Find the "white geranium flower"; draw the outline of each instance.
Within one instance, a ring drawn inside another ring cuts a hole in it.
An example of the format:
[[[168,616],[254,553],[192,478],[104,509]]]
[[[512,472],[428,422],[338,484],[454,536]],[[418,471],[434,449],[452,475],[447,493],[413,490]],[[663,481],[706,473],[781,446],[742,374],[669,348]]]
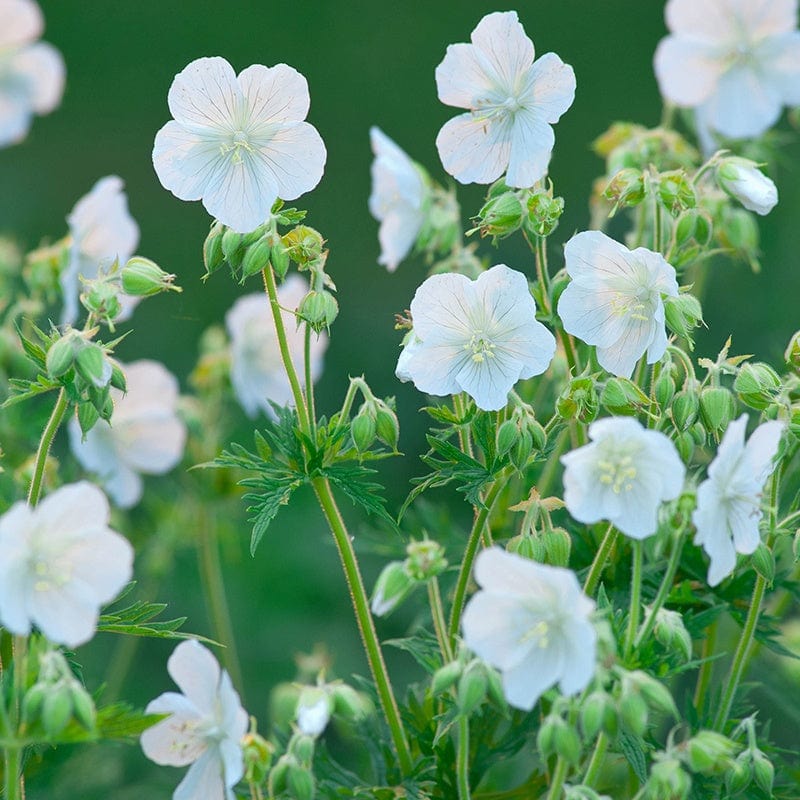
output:
[[[187,433],[185,424],[177,414],[179,391],[177,379],[160,363],[149,360],[140,360],[123,367],[127,384],[127,393],[123,394],[115,389],[110,390],[115,404],[111,424],[100,418],[82,442],[82,434],[77,419],[73,417],[68,426],[71,450],[83,467],[98,476],[105,489],[119,507],[130,508],[140,501],[143,493],[143,483],[140,473],[158,475],[164,474],[176,466],[182,458]]]
[[[723,159],[716,171],[717,178],[721,187],[740,202],[747,209],[761,215],[766,215],[774,208],[778,201],[778,193],[774,182],[758,169],[754,162],[743,158],[731,157]]]
[[[797,30],[797,0],[669,0],[666,7],[666,23],[672,34],[660,42],[655,55],[655,70],[661,92],[666,99],[681,107],[696,108],[700,123],[727,137],[744,138],[759,136],[778,121],[783,105],[800,105],[800,34]]]
[[[411,380],[419,390],[432,395],[443,396],[467,392],[483,410],[498,410],[506,406],[508,393],[518,380],[541,374],[547,369],[555,353],[555,338],[545,327],[535,319],[536,307],[524,275],[503,265],[496,265],[473,281],[461,274],[439,274],[431,276],[417,289],[410,308],[413,324],[413,334],[399,359],[396,374],[401,381]]]
[[[375,157],[371,165],[372,190],[369,200],[369,208],[372,216],[380,222],[379,237],[381,252],[378,263],[385,266],[392,273],[413,247],[425,221],[424,207],[429,195],[421,171],[402,149],[375,126],[370,131],[371,146]]]
[[[605,519],[614,524],[621,532],[634,539],[642,539],[656,533],[659,508],[662,502],[677,498],[683,487],[685,468],[672,441],[662,433],[644,428],[637,420],[625,416],[598,420],[589,427],[590,443],[562,456],[561,461],[564,466],[564,501],[569,512],[578,521],[589,524]]]
[[[100,606],[114,598],[130,579],[132,574],[133,550],[125,538],[108,527],[110,511],[107,499],[101,490],[86,481],[60,487],[33,508],[22,502],[15,503],[0,519],[0,623],[14,634],[27,635],[34,624],[53,642],[72,648],[89,641],[95,633]]]
[[[285,63],[268,68],[262,65],[252,65],[237,75],[224,57],[198,58],[176,75],[168,94],[168,104],[173,117],[156,135],[152,158],[161,184],[181,200],[201,200],[210,214],[237,232],[247,233],[264,223],[277,199],[292,200],[314,188],[322,177],[326,156],[324,143],[315,128],[304,121],[309,109],[310,101],[306,78]]]
[[[445,170],[460,182],[490,184],[506,172],[506,183],[513,187],[529,187],[546,174],[554,143],[552,126],[573,103],[576,83],[573,69],[553,53],[547,53],[534,62],[534,47],[518,20],[516,11],[492,13],[482,18],[471,35],[472,44],[449,45],[445,58],[435,71],[439,99],[447,105],[469,109],[468,113],[455,117],[444,125],[435,141]]]
[[[113,175],[100,179],[88,194],[78,201],[67,218],[71,240],[68,265],[60,277],[64,301],[62,323],[73,324],[79,316],[80,276],[89,279],[96,278],[100,267],[108,267],[116,258],[122,266],[131,258],[139,242],[139,227],[130,213],[122,179]],[[141,298],[130,296],[120,292],[119,297],[122,310],[118,317],[120,321],[128,319]]]
[[[260,409],[270,417],[274,414],[270,401],[282,406],[291,403],[293,398],[290,384],[284,370],[268,298],[263,292],[240,297],[226,314],[226,324],[231,340],[231,380],[235,394],[246,413],[253,418]],[[308,291],[306,280],[293,273],[278,288],[278,300],[283,310],[282,317],[292,361],[302,382],[305,374],[303,369],[304,329],[298,326],[294,312]],[[311,372],[313,382],[321,375],[323,356],[328,344],[328,337],[322,333],[311,337]]]
[[[172,795],[175,800],[234,800],[233,788],[245,774],[241,740],[248,728],[248,716],[227,672],[222,670],[211,652],[195,640],[187,640],[178,645],[168,660],[168,672],[183,693],[167,692],[150,702],[145,713],[171,715],[143,732],[140,742],[146,756],[157,764],[178,767],[192,765]]]
[[[718,450],[717,455],[708,468],[708,478],[699,485],[697,493],[697,507],[693,513],[692,519],[697,531],[694,542],[703,547],[710,558],[708,585],[715,586],[734,571],[737,553],[750,554],[754,552],[760,541],[759,524],[763,514],[761,506],[763,486],[775,467],[773,463],[784,428],[783,422],[767,421],[756,429],[745,445],[746,414],[728,426]]]
[[[51,44],[36,41],[42,34],[44,22],[39,6],[32,0],[0,0],[0,148],[23,140],[30,128],[33,115],[44,115],[54,110],[61,101],[65,79],[65,69],[62,55]]]
[[[540,564],[493,547],[480,553],[475,564],[475,578],[481,589],[470,600],[465,608],[462,623],[465,644],[481,658],[501,671],[505,697],[512,706],[530,711],[541,695],[557,683],[562,694],[569,695],[582,691],[589,683],[595,671],[597,635],[590,619],[595,603],[583,594],[572,570]]]
[[[587,343],[597,347],[597,359],[601,366],[613,375],[630,378],[637,362],[647,352],[647,363],[656,363],[663,355],[667,346],[663,295],[678,296],[678,288],[675,270],[660,254],[640,247],[632,251],[599,231],[586,231],[573,236],[565,246],[566,269],[572,280],[560,297],[557,309],[565,330]]]
[[[299,731],[306,736],[317,737],[321,735],[329,723],[333,707],[333,699],[323,687],[305,687],[301,693],[296,711],[296,720]]]

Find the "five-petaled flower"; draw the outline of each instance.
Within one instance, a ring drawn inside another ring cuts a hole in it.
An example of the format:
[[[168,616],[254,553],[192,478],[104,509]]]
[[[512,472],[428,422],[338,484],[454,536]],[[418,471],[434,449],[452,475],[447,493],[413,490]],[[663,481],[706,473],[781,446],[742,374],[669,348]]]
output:
[[[222,670],[211,652],[194,639],[179,644],[168,660],[168,672],[183,693],[167,692],[147,704],[146,713],[171,715],[143,732],[141,744],[146,756],[157,764],[178,767],[192,765],[172,796],[178,800],[234,800],[233,788],[244,775],[244,763],[241,741],[247,730],[248,718],[227,672]]]
[[[63,60],[59,52],[48,43],[36,41],[43,31],[44,23],[40,7],[32,0],[0,0],[0,148],[22,140],[28,132],[34,114],[43,115],[52,112],[60,102],[64,90],[65,69]]]
[[[89,641],[95,633],[100,606],[114,598],[130,579],[132,574],[133,550],[125,538],[108,527],[110,512],[108,501],[102,491],[87,481],[61,487],[49,495],[34,508],[23,502],[16,502],[0,519],[0,623],[14,634],[27,635],[35,624],[50,641],[72,648]]]
[[[593,422],[589,429],[590,443],[566,454],[560,459],[565,467],[563,479],[565,504],[571,515],[580,522],[590,524],[606,519],[615,525],[621,532],[634,539],[643,539],[655,533],[658,525],[658,511],[662,501],[677,499],[683,487],[685,468],[672,441],[663,433],[645,429],[635,418],[613,417]]]
[[[715,458],[708,468],[708,478],[699,485],[697,493],[697,506],[691,517],[696,528],[695,544],[702,546],[710,558],[708,585],[715,586],[734,571],[737,553],[752,554],[760,543],[759,524],[762,517],[762,494],[765,482],[774,469],[774,460],[785,425],[777,421],[767,421],[756,428],[745,445],[746,414],[727,427]]]
[[[398,361],[396,376],[404,381],[411,380],[419,390],[434,395],[443,396],[466,392],[482,410],[499,410],[506,405],[509,392],[516,382],[545,372],[555,354],[555,338],[535,317],[536,306],[524,275],[503,265],[496,265],[473,281],[461,274],[440,274],[431,276],[417,290],[410,307],[413,324],[413,332]]]
[[[154,168],[162,184],[181,200],[201,200],[209,213],[236,232],[247,233],[264,223],[277,199],[292,200],[314,188],[321,179],[326,158],[326,148],[316,129],[305,121],[310,102],[306,79],[291,67],[281,63],[270,68],[253,64],[238,75],[223,57],[197,58],[176,76],[168,93],[168,104],[173,117],[156,135],[153,153]]]
[[[160,363],[149,360],[140,360],[123,367],[127,384],[127,391],[124,395],[116,389],[111,390],[115,406],[111,423],[99,419],[83,440],[78,420],[73,417],[68,427],[72,452],[84,468],[96,474],[108,493],[119,507],[128,508],[139,502],[143,492],[143,483],[140,473],[159,475],[166,473],[178,464],[182,457],[187,434],[185,425],[176,413],[179,391],[177,379]]]
[[[78,201],[67,218],[70,234],[69,262],[60,277],[64,303],[62,322],[72,324],[77,320],[79,311],[80,277],[91,279],[97,277],[100,267],[109,267],[116,258],[122,266],[133,254],[139,240],[139,228],[130,213],[122,179],[112,175],[99,179],[90,192]],[[122,309],[117,319],[123,321],[129,317],[141,298],[127,295],[120,291],[118,297]]]
[[[399,146],[375,126],[370,131],[371,146],[375,157],[371,166],[372,190],[369,200],[369,208],[372,216],[380,222],[379,237],[381,252],[378,263],[385,266],[392,273],[413,247],[425,221],[425,206],[428,199],[428,190],[421,170]]]
[[[531,710],[542,694],[557,683],[562,694],[569,695],[583,690],[589,683],[595,670],[597,636],[590,618],[595,606],[594,602],[583,594],[572,570],[540,564],[494,547],[483,551],[476,560],[475,578],[481,589],[471,598],[464,611],[462,626],[466,645],[481,658],[501,670],[504,694],[508,702],[516,708]]]
[[[667,347],[663,295],[678,296],[678,287],[674,268],[658,253],[642,248],[631,251],[599,231],[586,231],[573,236],[565,246],[566,269],[572,280],[560,297],[557,309],[565,330],[597,348],[597,358],[600,365],[610,373],[623,377],[630,377],[638,360],[647,352],[647,363],[654,363],[662,357]]]
[[[461,43],[449,46],[444,59],[435,71],[439,99],[445,104],[470,111],[448,121],[437,136],[436,143],[444,169],[462,183],[491,183],[506,172],[505,182],[512,187],[529,187],[546,174],[554,144],[554,135],[552,126],[573,103],[576,85],[573,69],[552,52],[534,61],[534,47],[518,20],[516,11],[492,13],[484,17],[471,34],[472,44]]]
[[[700,123],[727,137],[748,138],[762,134],[778,120],[783,106],[800,104],[800,34],[797,30],[797,0],[669,0],[666,7],[666,23],[672,33],[660,42],[655,55],[655,69],[661,92],[667,100],[681,107],[696,108]]]
[[[231,382],[238,401],[249,416],[253,418],[260,409],[269,416],[274,415],[271,402],[282,406],[293,401],[292,391],[283,366],[277,335],[267,297],[263,292],[240,297],[226,314],[225,321],[231,340]],[[303,366],[305,335],[292,311],[296,309],[308,291],[308,285],[302,277],[292,274],[280,285],[277,292],[289,350],[294,365],[303,380],[305,373]],[[313,382],[321,375],[323,356],[328,344],[328,337],[323,333],[312,336],[310,346],[310,371]]]

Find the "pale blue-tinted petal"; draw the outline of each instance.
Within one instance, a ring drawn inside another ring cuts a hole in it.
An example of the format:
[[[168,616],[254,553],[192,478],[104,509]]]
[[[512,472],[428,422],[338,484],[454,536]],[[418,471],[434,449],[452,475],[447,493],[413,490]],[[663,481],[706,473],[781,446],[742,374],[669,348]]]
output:
[[[654,56],[654,68],[662,96],[676,105],[683,107],[694,107],[706,101],[713,93],[725,67],[723,59],[718,56],[716,46],[700,39],[678,36],[668,36],[659,43]]]
[[[208,746],[206,742],[197,732],[197,727],[204,720],[197,709],[184,695],[173,692],[167,692],[150,702],[145,711],[149,714],[170,714],[170,716],[147,729],[141,734],[140,743],[147,758],[159,765],[181,767],[196,761],[206,750]]]
[[[758,136],[773,126],[780,116],[782,108],[782,97],[777,88],[770,83],[764,81],[758,73],[752,69],[742,66],[730,68],[720,79],[715,92],[703,105],[703,111],[712,128],[725,136],[733,138],[750,138]]]
[[[174,119],[198,133],[211,130],[232,133],[239,128],[243,106],[243,95],[232,67],[223,57],[204,57],[194,60],[175,76],[168,93],[168,104]]]
[[[520,109],[514,116],[510,126],[511,145],[506,177],[507,186],[524,188],[532,186],[546,174],[555,140],[554,131],[537,109],[530,110]]]
[[[564,624],[564,628],[562,632],[565,655],[563,667],[559,681],[559,690],[566,695],[571,695],[581,691],[588,685],[594,674],[596,666],[596,647],[597,635],[594,627],[591,622],[585,619],[572,619]]]
[[[105,490],[112,499],[117,507],[125,509],[134,507],[142,498],[144,490],[143,480],[135,471],[121,462],[117,461],[112,469],[100,476]]]
[[[462,108],[473,108],[476,99],[487,96],[494,88],[490,66],[474,45],[460,43],[448,46],[444,60],[436,67],[435,76],[439,100],[446,105]]]
[[[736,37],[738,33],[736,16],[733,12],[730,0],[706,0],[700,4],[695,0],[669,0],[665,9],[667,27],[674,33],[685,35],[686,37],[717,44]]]
[[[25,82],[29,102],[32,109],[39,114],[49,113],[60,103],[63,93],[65,81],[65,67],[63,58],[58,50],[46,42],[38,42],[14,54],[8,67],[14,75]]]
[[[562,649],[560,641],[555,640],[550,647],[538,647],[531,650],[528,657],[515,666],[502,672],[502,682],[505,696],[510,705],[523,710],[530,711],[541,695],[555,684],[564,672],[566,655]]]
[[[103,492],[87,481],[81,481],[76,483],[63,486],[46,497],[38,505],[36,511],[37,528],[42,531],[48,540],[79,538],[84,530],[95,530],[99,528],[106,528],[110,514],[108,502]]]
[[[784,423],[775,420],[763,423],[752,433],[745,446],[742,461],[742,467],[755,483],[763,486],[764,482],[774,469],[774,461],[785,427]]]
[[[221,672],[218,662],[210,651],[196,640],[192,639],[181,642],[175,649],[168,660],[168,672],[183,693],[202,714],[213,715],[216,708]]]
[[[32,110],[25,96],[19,94],[2,92],[0,96],[0,148],[15,143],[23,139],[29,130],[32,120]]]
[[[508,166],[512,143],[512,128],[508,121],[487,118],[478,114],[469,113],[460,115],[448,121],[441,129],[436,139],[436,144],[444,169],[461,183],[489,184],[501,176]]]
[[[466,276],[452,273],[434,275],[424,281],[416,291],[410,306],[416,336],[428,347],[432,342],[450,344],[467,344],[471,338],[470,322],[475,304],[472,283]]]
[[[625,319],[621,335],[610,347],[597,347],[597,359],[600,365],[608,372],[618,377],[630,378],[639,359],[643,356],[654,337],[654,325],[652,321],[635,320],[628,317]]]
[[[384,216],[379,229],[379,242],[382,250],[377,263],[385,266],[389,272],[394,272],[399,264],[412,250],[424,223],[424,215],[418,210],[411,207],[398,204]]]
[[[752,498],[740,498],[729,500],[725,507],[727,514],[727,521],[736,552],[744,554],[752,554],[760,544],[759,523],[762,517],[762,513],[757,497]]]
[[[474,45],[489,62],[495,75],[499,78],[503,87],[510,92],[515,88],[520,76],[531,67],[535,54],[533,44],[526,34],[514,11],[492,13],[483,17],[471,34],[471,39]]]
[[[554,53],[546,53],[533,63],[526,77],[527,89],[524,99],[525,103],[531,102],[537,116],[541,115],[545,122],[553,124],[569,109],[574,100],[576,85],[575,75],[571,66],[565,63]]]
[[[278,64],[270,68],[257,64],[244,69],[238,76],[238,81],[245,98],[246,106],[247,130],[255,132],[261,127],[283,122],[294,122],[304,120],[309,112],[310,98],[306,78],[295,69],[285,64]]]
[[[761,64],[762,71],[766,74],[769,81],[781,94],[782,102],[787,105],[800,105],[800,31],[794,30],[771,38],[759,50],[757,57]]]
[[[173,795],[173,800],[228,800],[229,794],[223,780],[223,766],[218,747],[214,746],[209,746],[192,765],[183,779],[176,789]]]
[[[491,357],[485,356],[480,362],[470,356],[462,357],[457,363],[458,369],[454,376],[459,387],[473,398],[477,406],[483,410],[494,411],[504,408],[507,403],[508,393],[519,378],[520,372],[520,365],[518,361],[509,357],[502,352],[497,352]]]
[[[0,17],[0,50],[17,48],[41,36],[44,28],[44,21],[41,10],[34,0],[4,0],[2,11]]]
[[[98,605],[90,599],[73,593],[71,584],[55,586],[47,590],[30,589],[28,605],[31,618],[44,635],[53,642],[74,648],[90,640],[95,633],[98,616]]]
[[[485,591],[480,591],[471,598],[464,611],[462,622],[464,640],[467,646],[485,661],[501,669],[506,669],[516,665],[527,656],[533,645],[528,635],[535,625],[537,621],[519,598]]]

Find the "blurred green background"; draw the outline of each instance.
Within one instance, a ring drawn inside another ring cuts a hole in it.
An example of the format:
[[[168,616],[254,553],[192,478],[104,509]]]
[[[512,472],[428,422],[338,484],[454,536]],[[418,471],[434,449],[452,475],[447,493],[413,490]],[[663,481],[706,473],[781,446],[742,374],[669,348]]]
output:
[[[259,289],[256,281],[242,289],[220,272],[203,286],[201,248],[210,220],[200,203],[181,203],[160,186],[149,159],[155,132],[170,118],[165,98],[174,74],[200,55],[223,55],[239,70],[253,63],[289,63],[307,76],[312,100],[309,118],[327,143],[328,163],[319,188],[298,202],[330,243],[329,271],[338,286],[340,310],[319,388],[322,412],[331,413],[340,404],[349,375],[364,373],[378,395],[398,395],[402,450],[413,455],[422,449],[421,396],[394,378],[398,339],[391,316],[407,307],[425,272],[421,262],[408,262],[391,276],[378,266],[377,225],[368,214],[370,149],[368,127],[378,125],[438,180],[444,180],[434,143],[439,127],[456,112],[438,103],[433,73],[449,43],[465,41],[482,15],[507,7],[471,0],[385,2],[381,0],[268,2],[252,0],[53,0],[41,2],[46,18],[45,39],[61,50],[67,64],[67,89],[60,109],[36,121],[25,143],[0,151],[0,232],[14,232],[28,248],[65,234],[65,215],[99,177],[114,173],[125,179],[131,211],[141,227],[140,252],[177,274],[184,293],[148,299],[132,317],[133,334],[118,350],[121,359],[159,358],[185,382],[197,358],[197,338],[210,324],[219,323],[237,295]],[[588,145],[616,119],[657,125],[662,109],[651,65],[653,50],[665,32],[662,3],[637,0],[536,0],[515,6],[539,54],[553,50],[575,68],[578,88],[574,105],[556,127],[556,146],[550,172],[558,193],[566,198],[566,212],[552,242],[560,244],[588,225],[588,190],[603,167]],[[281,515],[253,560],[247,555],[248,529],[222,543],[233,616],[242,643],[247,703],[250,712],[264,718],[269,686],[294,677],[293,654],[326,640],[334,654],[337,676],[366,672],[335,551],[317,511],[302,503]],[[797,266],[800,150],[795,136],[776,175],[782,202],[761,224],[764,270],[756,277],[743,264],[716,264],[704,297],[708,331],[700,336],[700,351],[714,354],[732,333],[735,352],[749,352],[776,363],[797,323],[800,271]],[[45,774],[31,784],[29,797],[141,797],[145,780],[149,798],[169,797],[179,778],[177,770],[148,770],[140,753],[112,746],[86,758],[87,769]],[[188,630],[211,633],[199,593],[193,552],[183,549],[170,583],[160,585],[157,599],[169,601],[171,615],[189,615]],[[171,645],[147,643],[139,650],[125,695],[140,704],[171,686],[164,667]],[[393,507],[405,496],[409,478],[423,469],[413,456],[386,470]],[[531,273],[530,254],[513,238],[494,260]],[[110,642],[102,637],[87,650],[89,681],[100,682]],[[465,217],[480,208],[483,187],[458,187]],[[378,623],[381,636],[401,635],[413,618],[401,615]],[[401,686],[411,661],[391,654],[390,663]],[[132,516],[143,528],[128,535],[158,536],[150,517]],[[370,586],[381,561],[368,557],[364,565]],[[454,526],[467,520],[466,509],[458,507]],[[240,440],[248,441],[247,423],[242,419]],[[351,514],[358,532],[360,515]]]

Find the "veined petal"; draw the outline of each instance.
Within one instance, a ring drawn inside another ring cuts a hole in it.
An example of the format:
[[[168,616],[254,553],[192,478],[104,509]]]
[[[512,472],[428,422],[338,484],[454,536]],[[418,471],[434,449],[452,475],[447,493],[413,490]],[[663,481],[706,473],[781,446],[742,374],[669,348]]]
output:
[[[727,504],[727,520],[736,552],[744,554],[752,554],[760,542],[759,523],[762,517],[762,511],[757,504],[757,498],[731,499]],[[749,501],[753,499],[756,503]]]
[[[477,114],[468,113],[455,117],[444,124],[437,137],[436,144],[444,169],[461,183],[475,183],[488,184],[499,178],[508,166],[512,143],[511,130],[507,122],[494,120]]]
[[[600,347],[610,347],[622,337],[624,330],[624,317],[614,312],[614,305],[617,293],[593,284],[589,281],[577,279],[570,282],[559,298],[557,311],[565,330],[588,344]]]
[[[639,541],[656,533],[658,525],[658,510],[662,499],[659,494],[660,484],[652,485],[642,481],[631,489],[625,492],[623,497],[620,497],[620,507],[618,513],[608,518],[626,535]]]
[[[217,747],[212,745],[208,747],[192,765],[176,789],[173,795],[173,800],[227,800],[232,797],[224,783],[223,776],[223,764]]]
[[[205,741],[197,734],[196,729],[202,718],[195,707],[184,695],[173,692],[167,692],[150,702],[145,711],[149,714],[171,714],[168,718],[160,721],[143,732],[140,738],[142,748],[147,758],[159,765],[180,767],[185,766],[197,760],[207,748]]]
[[[399,372],[410,377],[417,389],[425,393],[437,396],[455,395],[463,389],[457,378],[462,362],[465,357],[463,350],[456,345],[448,344],[421,344],[410,350],[406,347],[402,361],[402,371],[400,361],[398,365],[398,377],[402,377]]]
[[[544,692],[553,686],[564,672],[565,664],[565,654],[559,640],[548,647],[533,648],[525,659],[502,673],[502,681],[505,696],[510,705],[529,712]]]
[[[570,107],[574,100],[576,85],[575,75],[572,67],[564,63],[560,57],[554,53],[546,53],[534,62],[528,73],[526,80],[528,88],[522,95],[526,107],[530,101],[538,117],[540,114],[547,123],[554,124]]]
[[[65,79],[65,67],[63,58],[58,50],[48,43],[39,42],[21,50],[13,56],[10,67],[13,72],[24,79],[28,87],[31,108],[38,114],[50,113],[60,102],[63,94]]]
[[[516,89],[520,78],[533,62],[535,53],[533,44],[526,34],[514,11],[491,13],[483,17],[471,34],[472,42],[488,60],[493,70],[502,82],[502,86],[509,91]]]
[[[209,129],[225,132],[236,131],[243,104],[243,95],[231,66],[223,57],[203,57],[192,62],[176,75],[168,93],[168,105],[174,119],[196,132]]]
[[[668,36],[659,43],[654,56],[654,67],[661,94],[672,103],[682,107],[694,107],[704,102],[712,95],[721,76],[725,69],[725,62],[716,55],[715,47],[704,40],[679,36]]]
[[[555,140],[553,128],[535,111],[521,109],[516,114],[511,125],[511,145],[506,180],[507,185],[511,187],[528,188],[546,174]]]
[[[488,73],[486,59],[479,54],[473,44],[458,43],[448,46],[444,60],[436,67],[435,76],[439,100],[444,104],[460,108],[473,108],[477,99],[485,96],[494,89],[492,78]]]
[[[238,77],[238,81],[245,98],[248,110],[248,130],[257,131],[260,126],[270,126],[276,123],[303,121],[309,112],[310,100],[307,81],[304,76],[292,67],[281,63],[269,68],[263,65],[253,65],[243,70]]]
[[[3,6],[0,10],[0,49],[10,49],[22,46],[38,38],[43,33],[44,23],[42,13],[37,3],[32,0],[4,0]]]
[[[467,343],[470,338],[468,320],[472,307],[471,281],[466,276],[453,273],[432,275],[416,291],[410,306],[416,336],[428,346],[433,342],[454,342]]]
[[[487,411],[496,411],[505,407],[508,401],[508,393],[520,376],[520,363],[501,351],[495,351],[494,357],[484,357],[480,362],[472,357],[462,359],[455,377],[459,387],[473,398],[478,407]]]
[[[201,713],[214,715],[221,671],[218,663],[210,651],[196,640],[190,639],[182,642],[178,645],[168,660],[168,672],[185,696]]]

